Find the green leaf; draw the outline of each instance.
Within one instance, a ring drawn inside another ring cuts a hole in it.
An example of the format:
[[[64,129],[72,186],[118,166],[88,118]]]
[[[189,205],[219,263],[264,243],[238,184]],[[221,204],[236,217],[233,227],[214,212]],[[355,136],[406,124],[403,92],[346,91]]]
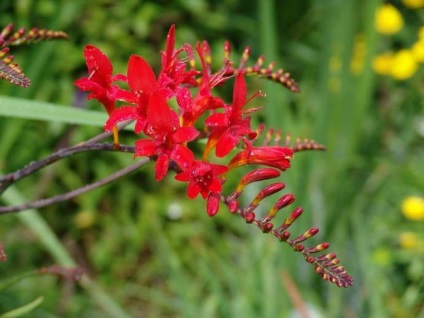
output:
[[[38,120],[71,124],[87,125],[92,126],[99,126],[102,128],[107,118],[106,112],[88,110],[67,106],[38,101],[12,97],[0,96],[0,116],[29,119],[30,120]]]
[[[28,313],[37,307],[42,303],[44,298],[41,296],[39,297],[33,301],[23,306],[17,308],[5,313],[0,315],[0,318],[11,318],[20,317]]]

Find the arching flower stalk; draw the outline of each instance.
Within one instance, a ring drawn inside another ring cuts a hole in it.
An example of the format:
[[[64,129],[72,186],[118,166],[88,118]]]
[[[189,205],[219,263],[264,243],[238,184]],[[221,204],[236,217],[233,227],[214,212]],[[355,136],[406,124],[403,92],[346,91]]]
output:
[[[278,178],[282,172],[290,168],[295,153],[306,150],[324,150],[323,146],[310,139],[296,139],[292,145],[290,134],[282,141],[281,131],[267,130],[262,125],[255,129],[251,127],[251,116],[267,107],[247,108],[252,99],[264,96],[260,91],[249,95],[245,77],[249,75],[261,76],[279,83],[293,92],[299,92],[298,84],[282,69],[275,71],[273,62],[264,68],[264,58],[260,57],[252,67],[247,65],[250,54],[250,48],[245,49],[238,67],[234,66],[230,56],[231,48],[228,42],[224,45],[223,66],[215,72],[211,68],[211,57],[209,45],[205,40],[194,47],[187,44],[175,49],[175,25],[168,32],[165,49],[162,53],[162,67],[157,76],[147,61],[142,56],[130,55],[126,75],[114,75],[112,65],[105,55],[96,47],[88,44],[84,50],[89,76],[74,82],[79,88],[92,93],[87,97],[98,99],[107,110],[109,117],[105,124],[105,131],[112,131],[119,122],[135,120],[135,143],[134,157],[148,157],[155,162],[155,179],[160,182],[172,169],[176,173],[175,180],[187,183],[187,195],[191,200],[200,195],[206,202],[206,211],[209,216],[217,215],[220,205],[226,205],[230,213],[240,215],[247,223],[256,225],[262,232],[274,235],[279,241],[284,242],[303,255],[306,261],[312,264],[319,275],[341,287],[352,286],[352,280],[332,252],[318,256],[312,255],[327,250],[329,243],[323,243],[307,248],[303,243],[318,233],[318,229],[314,227],[293,238],[288,229],[302,215],[302,208],[295,208],[279,226],[274,226],[273,220],[279,211],[292,204],[295,199],[293,194],[283,194],[268,210],[265,216],[258,217],[255,211],[265,198],[284,189],[285,184],[277,181],[264,187],[247,206],[242,206],[238,199],[247,185],[260,181]],[[227,195],[223,193],[229,172],[242,166],[253,166],[265,166],[253,169],[243,177],[234,191]],[[216,87],[222,85],[234,77],[232,101],[228,102],[215,94]],[[201,139],[206,141],[202,154],[196,153],[192,145]],[[114,83],[118,80],[127,84],[123,89]],[[197,53],[200,64],[195,63]]]

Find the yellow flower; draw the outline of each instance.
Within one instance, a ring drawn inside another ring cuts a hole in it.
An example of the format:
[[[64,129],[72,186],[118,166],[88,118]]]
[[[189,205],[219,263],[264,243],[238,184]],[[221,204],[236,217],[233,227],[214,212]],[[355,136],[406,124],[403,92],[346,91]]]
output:
[[[417,62],[424,62],[424,38],[421,38],[421,39],[414,43],[411,48],[411,52],[414,58]]]
[[[418,247],[419,243],[419,241],[416,234],[412,232],[404,232],[403,234],[402,232],[399,238],[399,242],[401,246],[402,247],[406,249],[414,249]]]
[[[420,40],[424,39],[424,25],[422,28],[421,26],[418,32],[418,36],[419,40]]]
[[[415,196],[409,196],[411,197],[407,197],[402,203],[402,207],[401,205],[403,215],[407,218],[414,221],[423,221],[424,219],[424,198]]]
[[[414,9],[424,7],[424,0],[402,0],[402,2],[406,7]]]
[[[379,55],[374,58],[372,62],[372,66],[374,70],[377,74],[384,75],[389,75],[390,73],[391,68],[393,59],[393,55],[391,52],[387,52]]]
[[[404,80],[412,77],[415,73],[418,67],[417,63],[415,60],[413,55],[410,50],[403,49],[397,52],[393,57],[392,64],[390,70],[390,75],[394,78],[398,80]]]
[[[375,16],[375,27],[379,33],[389,35],[397,33],[402,28],[404,23],[403,18],[399,11],[391,4],[384,4],[377,9]]]

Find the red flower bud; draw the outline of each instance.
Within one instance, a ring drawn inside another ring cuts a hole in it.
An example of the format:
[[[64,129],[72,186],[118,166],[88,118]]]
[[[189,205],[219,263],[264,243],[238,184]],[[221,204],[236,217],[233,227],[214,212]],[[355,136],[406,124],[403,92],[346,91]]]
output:
[[[262,169],[257,169],[250,172],[243,176],[238,185],[237,188],[236,192],[241,192],[244,188],[247,185],[251,183],[263,180],[271,179],[272,178],[276,178],[280,176],[280,172],[277,170],[273,168],[260,168]]]
[[[247,224],[248,223],[252,223],[255,219],[255,214],[252,212],[247,212],[244,217]]]
[[[213,193],[211,193],[208,198],[207,201],[207,214],[212,217],[213,216],[217,214],[219,207],[219,202],[220,202],[219,198],[219,194]]]
[[[325,242],[318,245],[307,249],[306,252],[309,253],[315,253],[320,252],[329,248],[330,244],[326,242]]]
[[[298,245],[297,244],[306,240],[317,234],[319,230],[318,228],[312,228],[300,235],[292,241],[293,246],[294,245]]]

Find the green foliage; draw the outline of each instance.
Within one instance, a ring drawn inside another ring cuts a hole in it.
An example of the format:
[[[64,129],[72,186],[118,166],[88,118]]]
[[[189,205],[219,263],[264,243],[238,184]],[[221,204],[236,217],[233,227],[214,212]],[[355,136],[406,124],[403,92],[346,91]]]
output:
[[[424,314],[423,251],[402,248],[399,237],[405,232],[423,233],[423,224],[407,220],[401,213],[401,201],[409,195],[424,195],[422,138],[424,111],[421,71],[410,80],[402,82],[376,76],[371,68],[371,60],[387,43],[373,28],[374,11],[381,1],[294,1],[201,1],[104,1],[37,1],[25,0],[0,3],[0,21],[21,26],[64,30],[70,36],[70,41],[47,42],[17,49],[20,64],[33,84],[26,90],[0,82],[0,169],[3,173],[15,170],[59,147],[78,143],[100,132],[97,105],[83,102],[72,83],[85,72],[82,49],[85,44],[94,44],[106,52],[119,72],[125,72],[127,56],[136,52],[157,65],[164,38],[171,23],[176,23],[178,44],[207,38],[212,45],[214,59],[219,61],[223,41],[229,39],[237,56],[246,45],[252,46],[252,57],[264,53],[268,61],[274,60],[298,81],[302,92],[294,95],[275,84],[256,79],[248,80],[248,86],[261,88],[268,96],[262,102],[267,108],[267,124],[300,137],[310,137],[327,146],[327,152],[314,154],[299,153],[293,161],[293,168],[284,175],[284,180],[307,213],[300,219],[299,230],[318,224],[321,230],[319,241],[327,240],[354,277],[354,287],[346,290],[323,284],[298,255],[266,236],[261,236],[224,210],[211,220],[206,215],[202,201],[187,201],[180,185],[169,178],[158,184],[153,179],[152,165],[123,179],[62,204],[45,208],[36,215],[54,231],[57,247],[46,242],[47,232],[30,226],[37,222],[10,215],[1,217],[0,238],[8,257],[7,263],[0,263],[0,280],[61,261],[61,250],[82,267],[109,296],[105,296],[95,285],[80,289],[48,276],[30,277],[0,293],[0,313],[22,306],[41,296],[45,299],[33,312],[35,317],[48,317],[57,314],[71,317],[120,316],[120,306],[131,316],[160,317],[286,317],[306,306],[320,312],[322,316],[337,317],[349,312],[361,317],[418,317]],[[132,163],[129,155],[110,153],[101,154],[87,153],[74,156],[24,180],[12,189],[27,201],[65,192],[108,175]],[[360,72],[352,73],[351,66],[358,34],[362,37],[366,48]],[[413,11],[405,9],[406,14],[416,17],[405,25],[405,35],[416,31],[423,22]],[[297,291],[302,296],[300,305],[292,300]],[[123,142],[130,144],[134,141],[123,133]],[[52,113],[38,110],[58,106]],[[69,105],[63,114],[59,105]]]

